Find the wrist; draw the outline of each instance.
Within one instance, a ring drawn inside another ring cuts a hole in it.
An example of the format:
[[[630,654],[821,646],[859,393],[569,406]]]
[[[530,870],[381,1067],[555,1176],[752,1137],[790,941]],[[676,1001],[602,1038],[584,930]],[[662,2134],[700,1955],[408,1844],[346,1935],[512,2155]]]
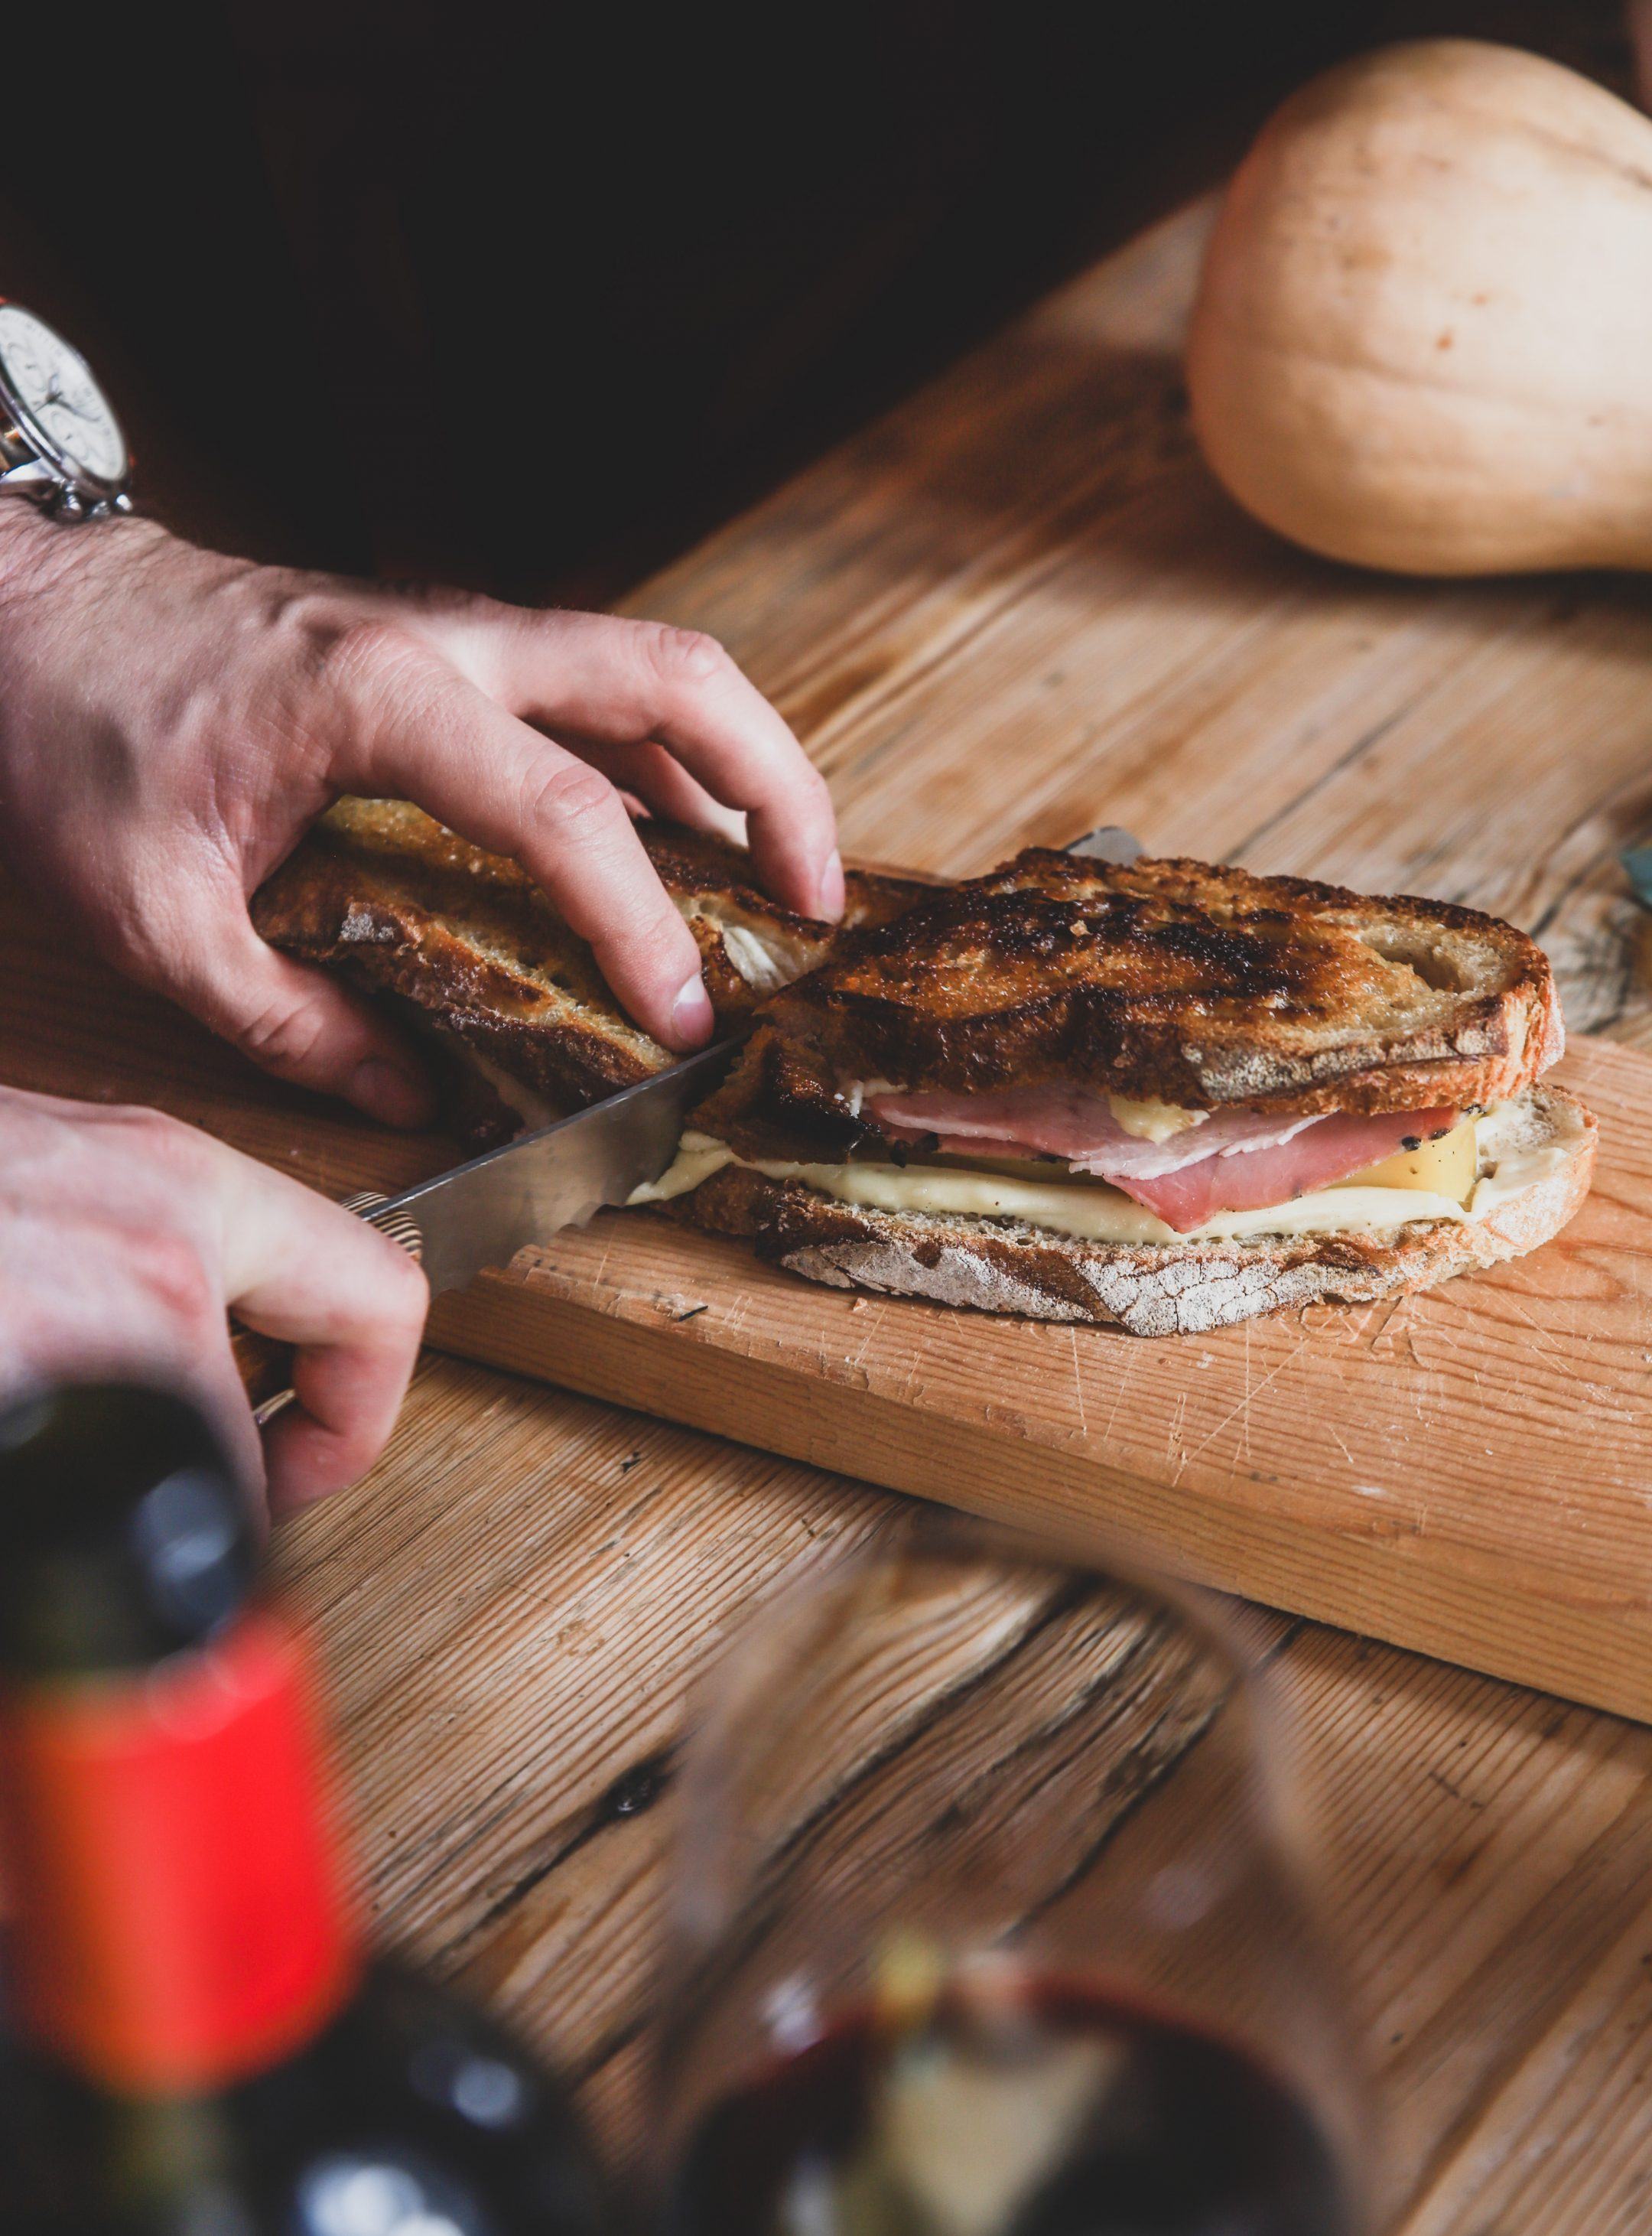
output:
[[[50,563],[53,543],[66,532],[43,514],[36,503],[20,497],[0,497],[0,595],[8,599],[34,579]]]
[[[85,564],[115,550],[133,556],[167,538],[167,532],[153,521],[133,516],[117,516],[71,524],[54,518],[34,502],[23,497],[0,496],[0,606],[11,607],[31,593],[60,581]]]

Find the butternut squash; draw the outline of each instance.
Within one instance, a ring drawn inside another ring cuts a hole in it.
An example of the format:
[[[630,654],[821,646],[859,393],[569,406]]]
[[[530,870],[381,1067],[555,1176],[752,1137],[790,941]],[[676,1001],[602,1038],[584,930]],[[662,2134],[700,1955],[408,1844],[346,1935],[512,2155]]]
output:
[[[1652,122],[1595,83],[1531,53],[1465,39],[1410,43],[1354,59],[1304,87],[1274,115],[1235,176],[1210,241],[1190,331],[1187,373],[1195,427],[1209,463],[1232,494],[1264,523],[1320,553],[1383,569],[1441,575],[1603,566],[1652,569]]]

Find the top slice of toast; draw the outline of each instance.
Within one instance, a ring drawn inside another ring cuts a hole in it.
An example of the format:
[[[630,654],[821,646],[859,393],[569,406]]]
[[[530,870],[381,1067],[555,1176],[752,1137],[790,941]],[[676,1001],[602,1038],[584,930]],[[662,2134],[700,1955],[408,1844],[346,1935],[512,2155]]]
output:
[[[869,931],[771,1002],[736,1073],[693,1122],[761,1150],[788,1136],[846,1151],[868,1132],[838,1091],[853,1080],[972,1092],[1057,1081],[1196,1109],[1244,1103],[1284,1113],[1477,1106],[1521,1093],[1563,1050],[1561,1020],[1548,959],[1524,933],[1475,911],[1413,898],[1366,898],[1337,887],[1166,858],[1117,866],[1034,848],[985,877],[931,891],[896,921]]]
[[[589,946],[571,931],[547,896],[514,861],[477,849],[406,802],[345,798],[324,816],[253,898],[252,919],[262,936],[281,950],[339,970],[370,993],[391,998],[413,1022],[437,1030],[490,1081],[495,1099],[479,1098],[472,1079],[462,1101],[462,1128],[475,1136],[514,1130],[498,1105],[538,1122],[634,1083],[675,1059],[625,1015],[598,970]],[[747,854],[726,840],[662,822],[641,822],[638,835],[696,938],[719,1030],[743,1022],[764,997],[824,959],[842,928],[786,911],[757,888]],[[850,872],[846,924],[882,924],[927,888],[898,878]]]

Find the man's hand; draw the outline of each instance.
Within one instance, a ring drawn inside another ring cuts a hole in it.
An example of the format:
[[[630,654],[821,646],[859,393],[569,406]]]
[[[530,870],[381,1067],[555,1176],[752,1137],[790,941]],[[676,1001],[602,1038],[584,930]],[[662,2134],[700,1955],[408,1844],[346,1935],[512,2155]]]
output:
[[[712,640],[649,622],[519,608],[461,594],[408,595],[335,578],[270,569],[199,550],[140,519],[67,529],[12,501],[0,505],[0,853],[121,970],[178,1002],[279,1076],[344,1096],[381,1120],[416,1124],[429,1114],[423,1071],[390,1026],[324,973],[269,949],[252,930],[248,897],[341,792],[408,798],[477,845],[514,857],[554,898],[633,1017],[665,1044],[685,1050],[708,1038],[712,1023],[693,939],[638,842],[621,793],[678,821],[718,829],[744,815],[757,871],[777,899],[808,915],[838,916],[843,883],[826,787],[778,715]]]
[[[0,1088],[0,1398],[55,1378],[137,1375],[180,1388],[205,1406],[254,1483],[266,1475],[272,1508],[296,1506],[342,1487],[365,1472],[388,1437],[416,1358],[428,1299],[425,1280],[411,1258],[371,1227],[318,1194],[178,1121],[148,1110],[87,1105]],[[295,1404],[278,1417],[261,1444],[232,1359],[226,1313],[230,1306],[250,1326],[296,1345]]]

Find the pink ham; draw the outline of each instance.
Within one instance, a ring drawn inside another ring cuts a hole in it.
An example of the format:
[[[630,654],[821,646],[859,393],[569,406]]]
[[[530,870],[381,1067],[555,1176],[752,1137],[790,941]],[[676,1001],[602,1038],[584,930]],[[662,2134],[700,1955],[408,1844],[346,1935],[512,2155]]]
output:
[[[1185,1232],[1222,1212],[1271,1207],[1336,1182],[1395,1153],[1406,1139],[1427,1138],[1456,1124],[1457,1112],[1448,1108],[1365,1115],[1340,1112],[1321,1118],[1285,1142],[1211,1156],[1157,1178],[1143,1180],[1120,1176],[1114,1182],[1177,1231]]]
[[[1243,1112],[1221,1113],[1160,1144],[1137,1139],[1119,1128],[1105,1097],[1077,1087],[1049,1086],[968,1095],[946,1093],[894,1094],[868,1098],[867,1114],[898,1136],[936,1135],[947,1154],[1005,1156],[1051,1154],[1116,1185],[1178,1232],[1188,1231],[1219,1213],[1269,1207],[1340,1180],[1397,1151],[1406,1139],[1434,1135],[1457,1123],[1454,1109],[1284,1117]]]

